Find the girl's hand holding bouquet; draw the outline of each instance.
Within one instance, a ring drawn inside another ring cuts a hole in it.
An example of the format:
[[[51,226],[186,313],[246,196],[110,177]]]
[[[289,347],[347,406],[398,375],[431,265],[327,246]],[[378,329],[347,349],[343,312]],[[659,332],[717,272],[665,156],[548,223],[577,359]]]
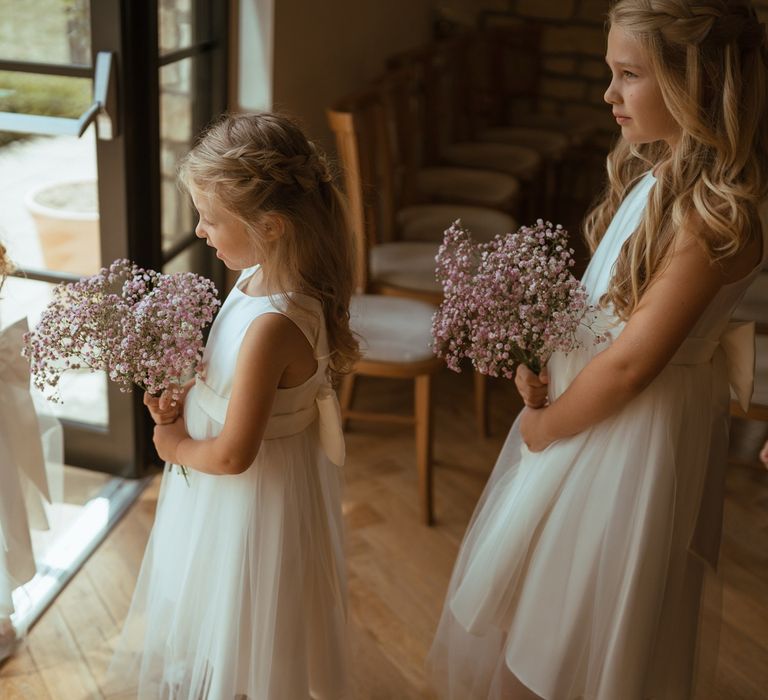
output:
[[[580,325],[589,326],[585,319],[591,310],[585,289],[569,270],[574,265],[573,250],[567,245],[567,230],[539,219],[534,227],[521,227],[517,232],[496,236],[490,243],[478,244],[473,241],[470,233],[457,221],[447,231],[437,257],[437,278],[443,284],[444,300],[434,318],[433,327],[434,350],[457,372],[461,358],[469,358],[475,369],[483,374],[513,378],[527,408],[522,415],[520,428],[524,441],[532,451],[543,450],[553,441],[546,433],[539,409],[547,405],[549,376],[545,365],[555,351],[567,352],[582,346],[577,334]],[[593,332],[597,343],[604,338]]]
[[[176,399],[167,389],[158,397],[145,392],[143,402],[147,407],[154,421],[158,425],[164,425],[172,423],[183,414],[184,401],[189,390],[194,384],[194,379],[191,379],[182,387],[180,396]]]
[[[64,372],[70,369],[102,370],[127,393],[134,384],[146,391],[144,401],[157,424],[173,423],[180,417],[184,398],[191,385],[187,379],[202,369],[203,330],[212,320],[219,303],[216,289],[211,281],[190,272],[165,274],[143,269],[125,260],[117,260],[97,274],[72,283],[55,287],[52,301],[43,313],[36,329],[26,335],[24,353],[30,360],[33,383],[53,401],[61,401],[57,388]]]
[[[515,375],[515,384],[519,393],[523,399],[525,406],[532,408],[540,408],[547,404],[548,398],[548,391],[549,377],[546,365],[538,375],[522,363],[518,365]]]
[[[179,417],[172,422],[165,424],[157,424],[154,429],[153,436],[153,441],[159,457],[165,461],[176,464],[178,463],[177,450],[179,443],[183,440],[189,437],[184,422],[183,417]]]

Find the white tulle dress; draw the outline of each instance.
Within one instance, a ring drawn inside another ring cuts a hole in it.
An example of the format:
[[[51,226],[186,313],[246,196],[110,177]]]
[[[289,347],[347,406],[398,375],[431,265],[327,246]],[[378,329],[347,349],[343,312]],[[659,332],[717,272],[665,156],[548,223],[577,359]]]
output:
[[[304,308],[298,311],[266,297],[249,296],[242,290],[255,268],[245,270],[216,317],[205,351],[206,372],[187,395],[184,412],[187,431],[194,440],[215,437],[223,427],[239,347],[252,320],[264,313],[283,313],[296,323],[313,346],[318,363],[316,374],[298,387],[279,389],[257,458],[246,472],[233,476],[217,476],[189,470],[189,487],[175,465],[165,465],[155,521],[125,626],[111,664],[109,693],[131,691],[139,698],[173,700],[334,700],[345,697],[345,616],[346,592],[342,537],[340,465],[344,458],[338,403],[327,379],[328,347],[320,302],[305,295],[290,295]]]
[[[429,660],[439,697],[459,700],[520,697],[520,686],[547,700],[683,700],[690,698],[703,576],[717,561],[721,530],[724,474],[727,461],[729,383],[743,385],[755,347],[749,329],[729,324],[730,314],[757,272],[721,289],[668,366],[624,409],[574,437],[558,440],[539,453],[531,453],[520,439],[519,420],[514,423],[462,543]],[[617,211],[583,278],[593,304],[606,290],[621,246],[638,224],[655,179],[650,171],[638,182]],[[551,357],[550,399],[554,402],[591,358],[606,346],[595,346],[586,335],[584,349]],[[599,322],[616,338],[623,326],[606,312]]]

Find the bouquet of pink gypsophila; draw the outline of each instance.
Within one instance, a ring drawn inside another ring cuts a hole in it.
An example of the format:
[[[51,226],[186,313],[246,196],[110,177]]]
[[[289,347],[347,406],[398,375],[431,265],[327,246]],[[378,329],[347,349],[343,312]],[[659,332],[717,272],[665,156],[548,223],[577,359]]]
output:
[[[135,384],[154,396],[168,390],[172,401],[181,398],[184,378],[202,370],[203,330],[212,320],[219,303],[216,288],[210,280],[190,272],[164,274],[141,268],[122,258],[94,275],[75,283],[58,285],[53,292],[53,299],[43,313],[35,329],[25,336],[24,355],[29,358],[33,384],[53,401],[61,402],[57,386],[64,372],[71,369],[103,370],[124,391],[130,391]]]
[[[522,363],[538,374],[554,351],[569,351],[581,346],[575,334],[580,324],[588,325],[585,318],[592,309],[588,303],[586,290],[569,270],[574,264],[573,251],[567,244],[567,230],[540,219],[533,227],[522,226],[517,232],[497,236],[488,243],[477,244],[458,220],[446,232],[437,256],[436,276],[443,286],[444,299],[433,319],[433,349],[437,355],[444,358],[451,369],[459,372],[461,358],[468,358],[479,372],[492,376],[514,377],[516,365]],[[596,343],[602,338],[595,334]]]

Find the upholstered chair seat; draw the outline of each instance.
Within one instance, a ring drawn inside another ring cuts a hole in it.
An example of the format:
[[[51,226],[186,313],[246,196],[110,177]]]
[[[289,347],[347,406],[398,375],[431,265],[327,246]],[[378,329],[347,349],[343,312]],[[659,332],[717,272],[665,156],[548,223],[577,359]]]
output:
[[[414,186],[417,197],[424,201],[468,201],[489,207],[507,208],[510,202],[516,202],[520,195],[520,185],[518,179],[504,173],[479,170],[471,168],[446,167],[422,167],[414,173]]]
[[[425,361],[433,359],[430,329],[436,307],[429,303],[391,296],[362,294],[353,296],[350,308],[350,317],[351,327],[361,337],[361,351],[365,361],[404,363]],[[396,334],[391,331],[397,329]]]
[[[599,128],[592,119],[584,118],[567,117],[558,115],[530,112],[528,113],[516,113],[510,125],[517,127],[526,127],[556,131],[567,137],[570,145],[575,147],[582,146]]]
[[[350,303],[350,327],[359,336],[361,355],[353,372],[343,377],[340,388],[340,399],[345,426],[349,420],[385,422],[412,425],[415,433],[420,517],[423,523],[429,525],[434,522],[433,501],[433,469],[432,458],[433,424],[431,393],[432,376],[444,366],[443,361],[435,356],[431,349],[431,328],[436,306],[413,298],[365,294],[355,294]],[[410,379],[414,381],[414,410],[412,416],[357,410],[352,406],[356,380],[358,376]]]
[[[542,168],[542,158],[535,150],[522,146],[500,143],[466,141],[449,144],[441,149],[441,157],[446,163],[466,167],[472,167],[502,172],[525,181],[531,181],[536,178]]]
[[[438,300],[442,293],[442,288],[435,278],[436,257],[439,245],[435,243],[395,242],[373,246],[370,252],[370,278],[373,288],[396,288],[421,292],[424,295],[433,295]]]
[[[544,159],[558,162],[564,157],[570,145],[570,139],[565,135],[551,130],[527,127],[495,127],[483,130],[476,134],[476,140],[482,142],[505,143],[529,148],[540,154]]]
[[[431,204],[410,206],[398,211],[396,221],[400,240],[412,242],[417,241],[442,242],[445,230],[456,220],[460,219],[463,225],[471,231],[477,241],[488,241],[496,235],[516,230],[518,226],[514,218],[500,211],[486,208],[463,205]]]

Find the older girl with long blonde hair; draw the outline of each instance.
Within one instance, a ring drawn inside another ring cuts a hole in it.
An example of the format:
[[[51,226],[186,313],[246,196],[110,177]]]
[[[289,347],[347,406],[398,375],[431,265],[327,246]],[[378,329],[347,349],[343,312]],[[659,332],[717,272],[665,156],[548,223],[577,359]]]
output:
[[[208,129],[180,166],[180,178],[201,217],[195,231],[229,268],[242,272],[213,324],[204,354],[205,372],[190,387],[181,406],[170,406],[166,398],[144,397],[156,422],[154,444],[166,464],[154,525],[122,637],[112,664],[110,692],[132,692],[140,698],[173,698],[177,700],[281,700],[297,698],[335,699],[345,697],[345,587],[340,492],[344,448],[339,409],[331,383],[333,376],[350,370],[358,347],[349,327],[349,304],[353,286],[351,239],[341,198],[322,155],[291,120],[273,113],[226,116]],[[184,465],[189,473],[188,484],[176,465]]]
[[[430,659],[440,697],[566,700],[683,700],[696,694],[697,669],[712,669],[712,658],[702,662],[701,601],[706,576],[717,568],[728,435],[729,383],[744,404],[750,399],[750,328],[729,324],[729,316],[768,256],[768,222],[759,212],[768,192],[768,58],[765,29],[748,0],[619,0],[610,9],[606,59],[612,75],[605,97],[622,132],[608,160],[607,190],[586,220],[585,233],[594,255],[583,280],[609,339],[600,345],[553,356],[543,377],[521,368],[515,380],[526,404],[511,431],[461,547]]]

